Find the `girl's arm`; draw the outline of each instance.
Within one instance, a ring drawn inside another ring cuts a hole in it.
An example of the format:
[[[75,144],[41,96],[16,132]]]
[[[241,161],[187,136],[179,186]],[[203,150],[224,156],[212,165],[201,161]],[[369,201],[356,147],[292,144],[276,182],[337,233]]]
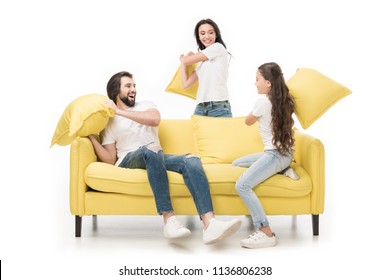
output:
[[[255,116],[251,113],[246,117],[245,122],[245,124],[249,126],[250,126],[256,123],[257,122],[259,117]]]

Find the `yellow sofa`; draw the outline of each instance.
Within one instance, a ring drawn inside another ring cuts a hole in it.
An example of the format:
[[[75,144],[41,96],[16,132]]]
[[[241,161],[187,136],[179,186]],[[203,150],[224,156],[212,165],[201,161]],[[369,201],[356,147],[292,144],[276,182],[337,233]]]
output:
[[[245,126],[243,117],[227,119],[221,118],[194,117],[185,120],[162,120],[159,127],[159,136],[164,152],[168,154],[180,154],[193,153],[200,156],[209,181],[214,209],[217,215],[250,215],[235,189],[235,182],[246,169],[230,165],[233,159],[246,154],[262,150],[262,144],[257,125]],[[91,143],[87,137],[78,137],[71,143],[70,156],[70,209],[75,218],[75,237],[81,237],[82,216],[91,215],[156,215],[156,209],[153,195],[147,179],[146,171],[139,169],[126,169],[103,163],[98,161]],[[282,175],[275,175],[253,189],[261,200],[267,215],[298,215],[307,214],[312,215],[313,235],[319,235],[319,214],[323,214],[324,206],[325,183],[324,176],[324,148],[320,140],[296,130],[295,137],[296,141],[295,158],[292,164],[300,179],[296,181]],[[198,215],[191,196],[185,185],[181,175],[173,172],[168,172],[169,183],[173,206],[177,215]]]

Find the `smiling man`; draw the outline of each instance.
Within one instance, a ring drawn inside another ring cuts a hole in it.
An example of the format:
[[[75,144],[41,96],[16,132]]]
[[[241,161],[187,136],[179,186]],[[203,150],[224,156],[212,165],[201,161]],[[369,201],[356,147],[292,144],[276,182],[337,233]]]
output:
[[[162,215],[164,222],[164,237],[169,238],[178,238],[188,236],[192,233],[177,219],[172,206],[169,190],[167,170],[182,174],[185,183],[193,197],[194,202],[203,223],[203,240],[205,244],[213,244],[231,235],[238,230],[241,224],[240,220],[223,221],[215,218],[207,179],[199,157],[191,154],[181,155],[169,155],[163,153],[158,137],[158,126],[161,120],[160,113],[152,102],[146,101],[136,102],[137,93],[133,75],[127,72],[119,72],[111,77],[107,85],[107,92],[109,99],[106,104],[115,110],[115,116],[111,119],[102,133],[102,144],[93,135],[89,136],[97,155],[102,162],[118,165],[118,167],[134,169],[139,168],[147,170],[148,179],[154,195],[158,214]]]

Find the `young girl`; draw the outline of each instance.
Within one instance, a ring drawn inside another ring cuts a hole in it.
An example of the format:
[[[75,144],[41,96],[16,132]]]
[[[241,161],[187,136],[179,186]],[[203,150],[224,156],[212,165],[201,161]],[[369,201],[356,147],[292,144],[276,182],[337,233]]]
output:
[[[226,49],[226,45],[222,39],[220,30],[216,23],[210,19],[205,19],[197,22],[194,33],[199,48],[199,52],[195,54],[191,52],[186,55],[180,55],[181,65],[181,75],[183,87],[187,88],[199,81],[198,90],[196,98],[197,105],[194,112],[194,115],[208,116],[213,117],[232,117],[231,106],[229,100],[229,94],[227,86],[229,59],[229,54]],[[186,65],[198,63],[196,69],[191,73],[187,73]]]
[[[260,96],[254,107],[253,111],[246,117],[245,122],[248,125],[252,125],[258,121],[260,134],[264,144],[264,152],[248,155],[235,160],[232,164],[236,166],[245,167],[249,167],[236,182],[236,189],[250,211],[254,226],[258,230],[245,239],[241,240],[241,246],[248,248],[257,248],[271,246],[276,244],[275,236],[272,231],[261,203],[252,189],[259,184],[271,176],[287,169],[291,172],[295,174],[294,170],[289,167],[293,159],[294,135],[293,126],[294,122],[292,115],[294,111],[294,101],[285,82],[282,71],[278,64],[272,62],[261,65],[256,72],[256,87]]]

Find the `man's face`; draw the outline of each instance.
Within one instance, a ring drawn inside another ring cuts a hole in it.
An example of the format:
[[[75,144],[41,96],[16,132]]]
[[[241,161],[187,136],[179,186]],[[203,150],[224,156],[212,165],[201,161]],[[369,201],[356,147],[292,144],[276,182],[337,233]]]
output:
[[[133,107],[135,103],[136,95],[136,85],[133,79],[132,79],[128,77],[122,77],[121,79],[121,83],[120,92],[118,96],[121,101],[127,106],[129,107]]]

